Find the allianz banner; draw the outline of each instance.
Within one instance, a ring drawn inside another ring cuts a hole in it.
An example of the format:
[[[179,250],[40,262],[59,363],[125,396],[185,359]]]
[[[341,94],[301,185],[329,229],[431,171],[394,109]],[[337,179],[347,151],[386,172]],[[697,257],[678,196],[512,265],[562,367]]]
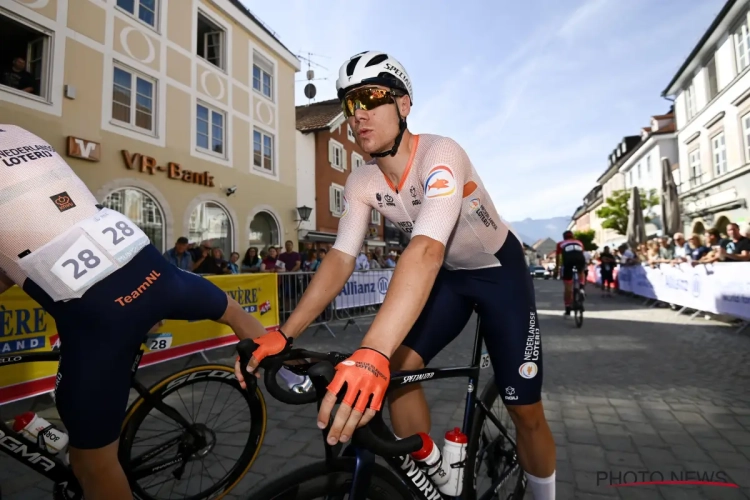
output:
[[[382,303],[389,286],[391,278],[393,274],[393,270],[389,269],[378,269],[353,273],[342,290],[335,299],[335,309],[340,310],[357,307],[374,305]]]
[[[730,316],[750,320],[750,263],[722,263],[701,264],[694,267],[689,264],[682,264],[675,266],[663,264],[655,268],[640,266],[619,266],[619,289],[641,296],[697,310]]]

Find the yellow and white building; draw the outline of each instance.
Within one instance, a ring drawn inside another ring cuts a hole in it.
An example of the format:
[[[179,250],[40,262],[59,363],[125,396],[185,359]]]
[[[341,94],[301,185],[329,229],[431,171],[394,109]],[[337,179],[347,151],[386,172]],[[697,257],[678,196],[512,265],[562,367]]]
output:
[[[171,248],[178,237],[187,236],[192,242],[209,239],[226,253],[235,250],[243,254],[249,245],[263,247],[296,238],[296,197],[294,80],[300,61],[275,36],[237,0],[0,0],[0,82],[16,58],[22,57],[34,81],[33,93],[0,84],[0,122],[21,125],[45,139],[60,153],[103,204],[126,214],[140,225],[162,251]]]

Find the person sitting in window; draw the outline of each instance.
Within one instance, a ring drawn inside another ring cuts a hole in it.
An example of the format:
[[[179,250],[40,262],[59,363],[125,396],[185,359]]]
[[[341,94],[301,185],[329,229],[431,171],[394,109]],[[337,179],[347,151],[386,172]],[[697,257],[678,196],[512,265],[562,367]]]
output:
[[[22,57],[16,57],[13,61],[10,68],[1,74],[0,83],[6,86],[30,93],[34,93],[35,82],[33,76],[26,69],[26,60]]]

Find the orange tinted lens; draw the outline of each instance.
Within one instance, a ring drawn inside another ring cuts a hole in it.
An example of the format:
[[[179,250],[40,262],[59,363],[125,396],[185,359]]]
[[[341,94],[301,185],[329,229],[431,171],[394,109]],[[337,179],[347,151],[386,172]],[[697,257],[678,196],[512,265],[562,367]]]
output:
[[[346,116],[353,116],[356,109],[371,110],[379,106],[393,102],[389,91],[385,89],[371,88],[363,88],[351,92],[344,98],[343,107]]]

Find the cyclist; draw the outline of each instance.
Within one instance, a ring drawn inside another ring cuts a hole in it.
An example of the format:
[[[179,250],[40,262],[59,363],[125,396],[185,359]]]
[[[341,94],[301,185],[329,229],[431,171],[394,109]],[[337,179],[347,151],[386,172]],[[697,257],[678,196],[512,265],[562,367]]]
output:
[[[163,319],[192,320],[210,319],[230,326],[239,338],[255,338],[266,332],[262,324],[211,282],[169,263],[135,224],[122,214],[102,207],[82,181],[47,142],[18,126],[0,124],[0,261],[0,293],[17,284],[54,318],[60,338],[61,350],[55,393],[58,410],[69,436],[69,456],[73,471],[80,482],[86,499],[131,499],[132,495],[125,475],[118,461],[118,439],[128,400],[133,359],[148,331]]]
[[[385,299],[359,349],[339,366],[318,414],[318,427],[325,428],[340,389],[345,383],[348,389],[329,432],[328,443],[347,442],[356,427],[366,424],[380,409],[391,371],[423,368],[462,331],[477,305],[482,331],[494,367],[497,387],[512,388],[502,393],[517,430],[520,460],[537,500],[554,498],[555,444],[543,411],[541,398],[542,372],[541,341],[532,280],[528,272],[521,242],[499,215],[466,153],[454,140],[436,135],[412,135],[406,123],[413,101],[412,84],[402,64],[386,53],[371,51],[356,54],[341,66],[337,83],[338,97],[358,143],[373,159],[350,174],[345,186],[343,215],[340,220],[337,239],[289,319],[281,328],[255,340],[260,345],[248,366],[253,370],[264,357],[284,351],[341,291],[354,269],[355,261],[367,231],[373,208],[412,236],[396,267]],[[410,386],[389,396],[390,416],[396,434],[403,437],[430,430],[430,413],[420,386]]]
[[[586,279],[584,271],[586,264],[586,259],[584,253],[584,247],[583,243],[576,239],[571,230],[566,230],[563,234],[563,240],[557,243],[556,250],[556,265],[555,274],[559,274],[564,283],[564,301],[565,309],[564,316],[570,316],[573,296],[573,267],[577,268],[581,291],[583,294]]]

